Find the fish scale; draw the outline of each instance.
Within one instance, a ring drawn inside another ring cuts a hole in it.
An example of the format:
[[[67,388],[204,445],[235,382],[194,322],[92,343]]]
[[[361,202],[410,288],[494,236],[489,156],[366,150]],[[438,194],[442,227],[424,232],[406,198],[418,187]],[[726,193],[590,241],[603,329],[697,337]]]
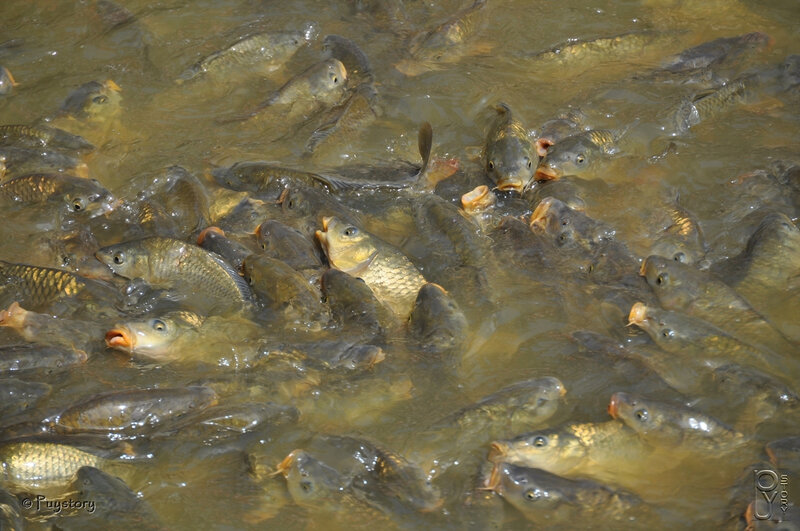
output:
[[[98,456],[67,445],[39,442],[11,442],[0,447],[0,478],[4,484],[24,490],[56,488],[67,486],[77,471],[84,466],[100,467],[104,460]]]
[[[6,262],[0,260],[0,278],[4,279],[0,287],[0,295],[5,300],[10,294],[12,299],[38,307],[62,299],[76,296],[84,290],[87,283],[74,274],[60,270]]]

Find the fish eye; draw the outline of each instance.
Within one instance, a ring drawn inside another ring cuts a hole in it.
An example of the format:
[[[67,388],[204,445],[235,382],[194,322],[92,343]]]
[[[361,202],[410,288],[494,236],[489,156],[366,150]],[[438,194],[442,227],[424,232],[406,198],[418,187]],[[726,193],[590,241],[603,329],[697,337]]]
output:
[[[344,231],[344,235],[349,237],[352,236],[356,235],[358,233],[358,229],[356,227],[350,226],[351,227],[347,227]]]
[[[548,401],[547,399],[543,398],[538,398],[537,403],[537,407],[543,407]]]
[[[265,250],[267,249],[267,245],[266,242],[262,242],[260,245],[260,247],[263,249],[261,250]]]
[[[528,489],[523,494],[526,500],[530,501],[534,501],[538,500],[539,496],[537,494],[534,489]]]
[[[112,259],[114,263],[115,264],[119,265],[124,263],[126,258],[125,253],[121,251],[116,251],[113,255]]]
[[[487,166],[490,171],[493,170],[494,170],[495,166],[493,161],[488,161],[488,162]]]
[[[662,273],[661,275],[660,273],[656,279],[656,283],[660,286],[666,285],[667,281],[668,283],[668,278],[669,278],[667,273]]]
[[[159,319],[154,319],[152,322],[152,328],[157,331],[160,332],[164,332],[167,330],[167,326],[165,322]]]
[[[677,262],[686,263],[687,259],[685,253],[681,252],[677,252],[673,257],[673,260]]]
[[[103,95],[99,95],[93,98],[92,99],[93,103],[99,104],[103,104],[106,103],[107,99],[108,99],[107,96]]]
[[[533,446],[538,447],[543,447],[547,445],[548,444],[548,440],[546,437],[542,436],[536,436],[533,440]]]
[[[674,331],[670,329],[666,328],[662,329],[661,333],[662,337],[669,339],[673,337],[674,337]]]
[[[294,198],[290,198],[287,204],[287,208],[291,210],[292,208],[293,210],[296,205],[296,203]]]
[[[73,199],[71,205],[72,210],[75,212],[79,212],[85,209],[86,207],[85,200],[82,198],[78,197]]]
[[[532,161],[529,159],[527,159],[527,163],[526,165],[528,169],[529,167],[529,170],[532,166]]]
[[[649,418],[649,412],[645,409],[638,409],[640,410],[636,410],[634,414],[637,420],[644,422],[646,422]]]
[[[576,162],[579,164],[583,164],[585,161],[585,157],[583,154],[579,154],[576,158]]]
[[[335,73],[331,73],[330,76],[330,78],[334,84],[338,83],[338,77]]]
[[[304,480],[299,483],[299,484],[304,493],[308,493],[312,491],[313,489],[313,485],[310,481]]]

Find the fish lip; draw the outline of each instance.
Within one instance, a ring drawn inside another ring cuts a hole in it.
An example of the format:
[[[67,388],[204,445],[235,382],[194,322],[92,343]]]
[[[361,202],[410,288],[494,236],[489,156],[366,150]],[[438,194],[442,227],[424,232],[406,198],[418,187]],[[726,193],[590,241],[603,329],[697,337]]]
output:
[[[549,210],[552,204],[551,198],[543,198],[537,206],[532,214],[529,222],[529,226],[532,231],[537,229],[544,231],[546,227]]]
[[[614,419],[618,419],[619,409],[619,400],[618,393],[614,393],[611,397],[608,405],[607,410],[610,416]]]
[[[112,80],[110,79],[109,79],[105,81],[104,86],[107,88],[116,92],[121,92],[122,90],[120,86]]]
[[[290,452],[276,467],[276,471],[270,475],[274,476],[280,474],[282,474],[286,478],[296,458],[296,455],[300,450],[297,449]]]
[[[641,302],[637,302],[632,305],[628,318],[628,325],[634,325],[641,326],[646,319],[647,313],[647,306]]]
[[[641,266],[640,265],[639,275],[643,277],[647,276],[646,272],[648,263],[648,259],[644,259],[646,260],[643,260]]]
[[[208,233],[211,232],[215,233],[225,238],[225,232],[221,228],[214,226],[209,226],[201,231],[197,238],[197,244],[201,246],[205,239]]]
[[[321,221],[322,225],[322,231],[327,233],[330,222],[333,220],[333,216],[323,216]]]
[[[120,326],[116,326],[105,333],[105,342],[107,347],[123,351],[128,353],[132,353],[135,343],[135,338],[126,327]]]
[[[315,232],[315,236],[318,241],[324,250],[327,250],[328,243],[327,236],[327,232],[319,231],[321,230],[316,230]]]
[[[499,463],[506,456],[508,445],[501,441],[495,441],[491,443],[489,452],[487,456],[487,460],[493,463]]]
[[[497,492],[497,488],[500,486],[502,473],[500,470],[504,463],[500,462],[496,462],[493,467],[491,473],[488,478],[485,479],[484,484],[484,490],[492,491],[493,492]]]
[[[384,361],[386,357],[385,351],[379,347],[375,355],[368,365],[369,369],[380,363]]]
[[[488,186],[484,185],[480,185],[471,191],[462,195],[461,200],[462,208],[466,211],[473,211],[490,206],[495,202],[495,197],[491,195]]]
[[[552,168],[547,166],[538,166],[534,178],[538,181],[557,180],[561,176],[559,172]]]
[[[524,187],[524,185],[521,180],[516,179],[510,180],[504,179],[500,179],[497,183],[497,189],[503,191],[516,191],[521,193]]]

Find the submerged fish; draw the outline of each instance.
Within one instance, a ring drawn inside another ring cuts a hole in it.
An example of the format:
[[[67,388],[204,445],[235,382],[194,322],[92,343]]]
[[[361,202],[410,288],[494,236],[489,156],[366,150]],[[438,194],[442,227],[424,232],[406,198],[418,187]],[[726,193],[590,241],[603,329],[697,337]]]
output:
[[[745,436],[709,416],[689,408],[646,399],[626,393],[618,392],[612,395],[608,408],[609,413],[613,418],[621,420],[649,442],[661,448],[668,448],[687,453],[700,452],[719,457],[720,453],[739,447],[748,440]]]
[[[485,169],[490,178],[500,190],[514,190],[520,193],[529,184],[534,174],[535,163],[539,160],[535,150],[522,123],[512,115],[510,107],[506,103],[501,103],[495,107],[498,115],[489,130],[486,138],[483,156]]]
[[[68,215],[86,215],[93,217],[106,213],[116,207],[118,203],[109,191],[102,186],[97,180],[82,178],[60,173],[53,174],[39,174],[21,175],[0,183],[0,195],[5,201],[13,204],[32,205],[47,203],[62,203],[64,212]]]
[[[409,318],[409,331],[412,337],[419,343],[422,350],[434,354],[458,348],[465,342],[468,325],[466,318],[456,302],[440,285],[429,283],[422,286],[419,291]]]
[[[96,148],[85,139],[79,136],[60,129],[43,125],[30,125],[17,124],[0,126],[0,145],[11,145],[32,148],[46,148],[67,150],[79,152],[91,151]]]
[[[271,122],[276,117],[273,112],[264,113],[265,110],[273,109],[286,120],[307,118],[314,113],[322,109],[336,105],[343,97],[346,91],[348,75],[344,66],[339,60],[331,58],[312,65],[288,81],[268,99],[259,105],[257,109],[248,114],[245,118],[252,118],[261,115],[268,115]]]
[[[0,347],[0,373],[15,373],[19,371],[33,371],[41,369],[45,371],[60,370],[85,363],[88,358],[87,353],[80,351],[63,349],[58,347],[26,344]]]
[[[61,412],[52,422],[57,430],[67,432],[75,432],[90,431],[132,433],[155,430],[163,424],[173,422],[188,414],[195,414],[217,403],[218,399],[216,393],[210,388],[198,386],[177,388],[141,389],[109,392],[98,395],[73,405]]]
[[[84,466],[103,466],[105,459],[93,454],[65,444],[21,441],[23,442],[8,442],[0,444],[0,483],[13,491],[38,492],[67,487],[79,469]]]
[[[472,5],[457,12],[447,20],[430,31],[420,33],[411,40],[408,47],[412,60],[406,60],[399,63],[396,68],[406,75],[415,76],[432,69],[438,68],[442,65],[459,61],[462,57],[470,52],[467,41],[474,35],[481,21],[481,10],[487,4],[487,0],[475,0]]]
[[[269,32],[259,33],[244,37],[226,48],[208,55],[193,65],[180,76],[179,81],[187,81],[205,74],[217,77],[229,77],[238,74],[249,74],[258,73],[267,74],[280,68],[303,46],[308,43],[304,33],[299,31],[289,31],[285,32]]]

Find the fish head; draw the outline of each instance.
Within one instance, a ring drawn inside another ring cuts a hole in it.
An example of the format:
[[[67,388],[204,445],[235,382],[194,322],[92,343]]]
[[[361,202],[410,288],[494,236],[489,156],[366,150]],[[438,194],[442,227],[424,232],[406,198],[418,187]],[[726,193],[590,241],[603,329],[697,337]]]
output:
[[[518,395],[519,401],[514,409],[511,420],[514,425],[531,425],[551,417],[557,409],[561,400],[566,395],[566,390],[562,382],[554,377],[546,377],[530,381],[531,385],[528,392],[522,389]]]
[[[119,112],[122,99],[120,87],[113,80],[108,80],[103,83],[93,81],[83,85],[71,93],[63,103],[61,108],[62,112],[83,121],[103,121]]]
[[[359,228],[335,217],[323,217],[322,222],[323,231],[317,230],[315,234],[330,262],[331,266],[346,272],[360,272],[369,265],[376,255],[377,251],[371,236]]]
[[[317,506],[321,503],[329,502],[342,492],[346,486],[343,476],[333,469],[304,450],[294,450],[278,465],[277,472],[283,474],[287,481],[287,487],[293,500],[300,505],[307,505]]]
[[[493,140],[487,148],[485,159],[485,170],[492,181],[496,183],[499,190],[508,191],[513,190],[521,193],[533,178],[538,157],[534,152],[530,142],[527,137],[520,136],[506,135],[506,131],[500,131],[501,137]]]
[[[145,278],[149,270],[149,254],[141,243],[137,241],[133,241],[109,246],[100,249],[94,254],[98,259],[105,264],[116,274],[125,278],[131,279],[138,278]]]
[[[335,104],[347,88],[348,73],[343,63],[337,59],[333,58],[329,58],[319,64],[319,68],[315,69],[311,74],[309,78],[309,82],[311,94],[317,99]]]
[[[106,189],[95,179],[86,179],[81,181],[76,182],[66,194],[64,194],[63,199],[66,209],[68,215],[78,215],[93,218],[111,211],[122,203],[115,199],[111,193]]]
[[[163,317],[132,321],[117,325],[106,333],[105,340],[107,346],[134,356],[157,360],[169,359],[178,355],[172,348],[173,342],[186,330],[177,319],[167,316]]]
[[[597,150],[584,136],[579,135],[566,138],[549,147],[544,158],[540,160],[536,170],[536,180],[541,181],[558,179],[566,175],[581,175],[586,173],[591,166]]]
[[[573,469],[586,455],[586,449],[578,437],[565,431],[547,430],[526,433],[510,440],[495,441],[491,445],[488,460],[494,463],[505,462],[526,466],[540,468],[559,474]]]
[[[646,434],[659,429],[662,420],[643,398],[622,392],[617,392],[612,395],[607,409],[609,414],[612,418],[620,420],[638,433],[642,434]]]
[[[553,475],[540,469],[524,467],[508,463],[496,463],[489,481],[494,490],[510,503],[524,512],[551,508],[567,500],[563,492],[542,480]]]
[[[464,315],[455,301],[440,285],[432,283],[427,283],[420,288],[413,309],[409,318],[409,327],[424,346],[438,351],[453,348],[461,344],[465,338],[468,324]]]

